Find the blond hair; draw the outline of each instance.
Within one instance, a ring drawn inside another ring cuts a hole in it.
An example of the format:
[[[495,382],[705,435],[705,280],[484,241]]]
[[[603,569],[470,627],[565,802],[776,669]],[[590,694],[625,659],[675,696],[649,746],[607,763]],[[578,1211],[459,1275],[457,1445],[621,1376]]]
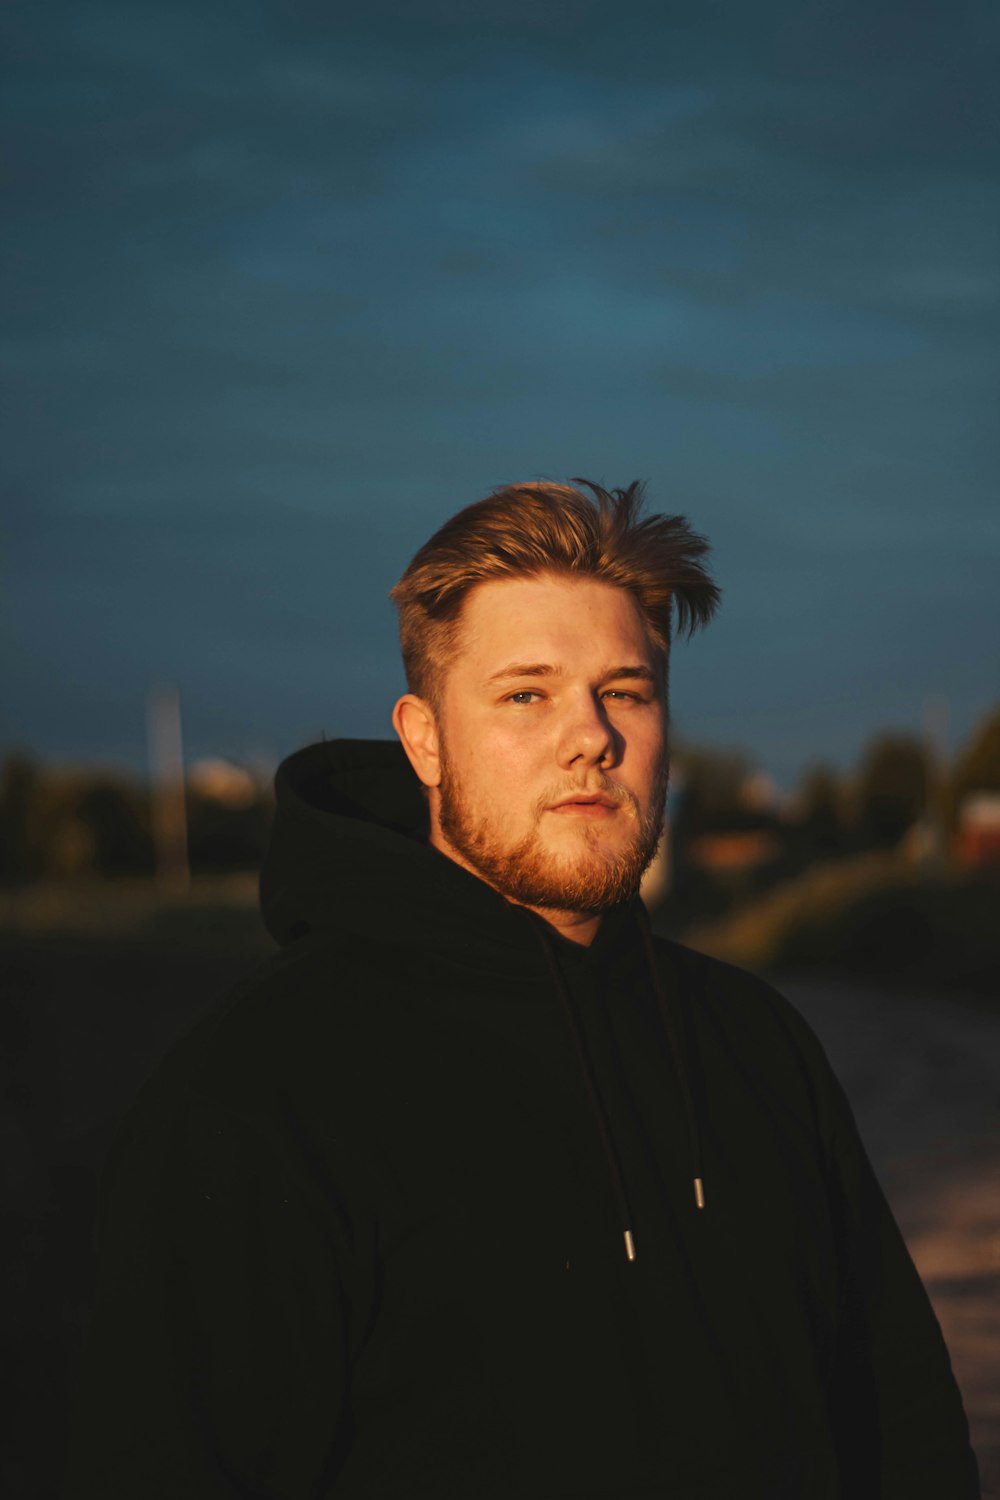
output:
[[[701,561],[709,546],[681,516],[643,515],[643,486],[638,482],[610,492],[588,480],[574,479],[571,484],[529,482],[504,487],[459,511],[420,548],[389,595],[398,608],[401,649],[409,690],[433,701],[435,680],[456,653],[462,605],[470,591],[483,582],[548,573],[597,580],[629,591],[640,610],[653,645],[667,660],[673,625],[688,635],[712,617],[720,594]]]

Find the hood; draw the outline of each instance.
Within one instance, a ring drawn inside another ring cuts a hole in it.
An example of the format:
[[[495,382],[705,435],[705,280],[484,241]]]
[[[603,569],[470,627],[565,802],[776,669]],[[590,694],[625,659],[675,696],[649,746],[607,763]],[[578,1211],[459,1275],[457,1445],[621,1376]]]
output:
[[[353,943],[417,945],[423,963],[433,963],[435,950],[470,966],[514,974],[546,970],[563,1005],[621,1206],[628,1259],[635,1257],[625,1187],[610,1124],[583,1045],[572,995],[580,966],[585,966],[599,985],[604,967],[639,961],[655,992],[689,1119],[696,1204],[703,1207],[698,1126],[682,1043],[658,971],[648,920],[638,898],[606,914],[594,943],[587,949],[557,937],[545,921],[516,906],[427,843],[428,814],[422,786],[397,741],[329,741],[309,746],[284,760],[275,776],[276,812],[269,849],[261,872],[261,904],[265,925],[279,944],[286,945],[313,932],[332,931]]]
[[[335,925],[345,902],[354,905],[360,882],[369,894],[381,888],[387,871],[396,875],[400,859],[417,858],[428,822],[420,785],[399,744],[386,741],[332,741],[308,746],[282,761],[275,778],[276,807],[272,832],[261,874],[261,909],[267,929],[282,946],[314,929]]]
[[[437,945],[468,949],[481,964],[502,961],[508,968],[518,952],[537,965],[523,913],[428,843],[428,810],[421,785],[398,741],[341,740],[317,743],[295,753],[281,764],[275,778],[276,808],[270,843],[261,872],[261,909],[268,930],[281,946],[319,930],[334,930],[356,939],[409,941],[417,938],[428,957]]]

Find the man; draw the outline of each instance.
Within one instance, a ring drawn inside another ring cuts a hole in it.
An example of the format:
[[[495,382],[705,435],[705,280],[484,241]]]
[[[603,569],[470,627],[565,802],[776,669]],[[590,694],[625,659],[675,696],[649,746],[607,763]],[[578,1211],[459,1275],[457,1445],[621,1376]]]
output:
[[[283,952],[167,1061],[121,1135],[106,1183],[102,1285],[78,1414],[70,1496],[187,1497],[600,1497],[604,1500],[968,1500],[979,1492],[964,1416],[937,1325],[817,1041],[789,1006],[761,982],[652,936],[636,890],[659,839],[667,773],[667,668],[671,631],[707,621],[717,598],[701,562],[706,546],[680,518],[641,517],[639,491],[520,484],[458,513],[418,553],[394,591],[409,687],[393,713],[400,743],[321,743],[295,755],[279,770],[277,823],[262,880],[263,913]]]

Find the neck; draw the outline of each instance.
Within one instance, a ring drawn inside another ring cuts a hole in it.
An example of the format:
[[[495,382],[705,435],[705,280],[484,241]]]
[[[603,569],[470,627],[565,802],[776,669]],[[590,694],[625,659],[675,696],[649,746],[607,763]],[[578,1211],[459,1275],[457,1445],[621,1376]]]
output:
[[[596,936],[602,921],[602,913],[566,911],[546,908],[530,907],[533,912],[545,921],[562,937],[581,946],[589,946]]]

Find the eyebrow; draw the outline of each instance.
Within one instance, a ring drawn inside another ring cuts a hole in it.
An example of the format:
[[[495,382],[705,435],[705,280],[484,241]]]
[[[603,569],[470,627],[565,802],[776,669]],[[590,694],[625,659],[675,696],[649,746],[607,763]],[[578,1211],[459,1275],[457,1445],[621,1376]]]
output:
[[[512,679],[562,676],[561,670],[554,665],[542,663],[521,663],[515,662],[506,665],[487,679],[487,685]],[[657,680],[656,674],[649,667],[642,665],[623,665],[604,669],[598,674],[597,681],[603,684],[615,680],[640,680],[656,684]]]

